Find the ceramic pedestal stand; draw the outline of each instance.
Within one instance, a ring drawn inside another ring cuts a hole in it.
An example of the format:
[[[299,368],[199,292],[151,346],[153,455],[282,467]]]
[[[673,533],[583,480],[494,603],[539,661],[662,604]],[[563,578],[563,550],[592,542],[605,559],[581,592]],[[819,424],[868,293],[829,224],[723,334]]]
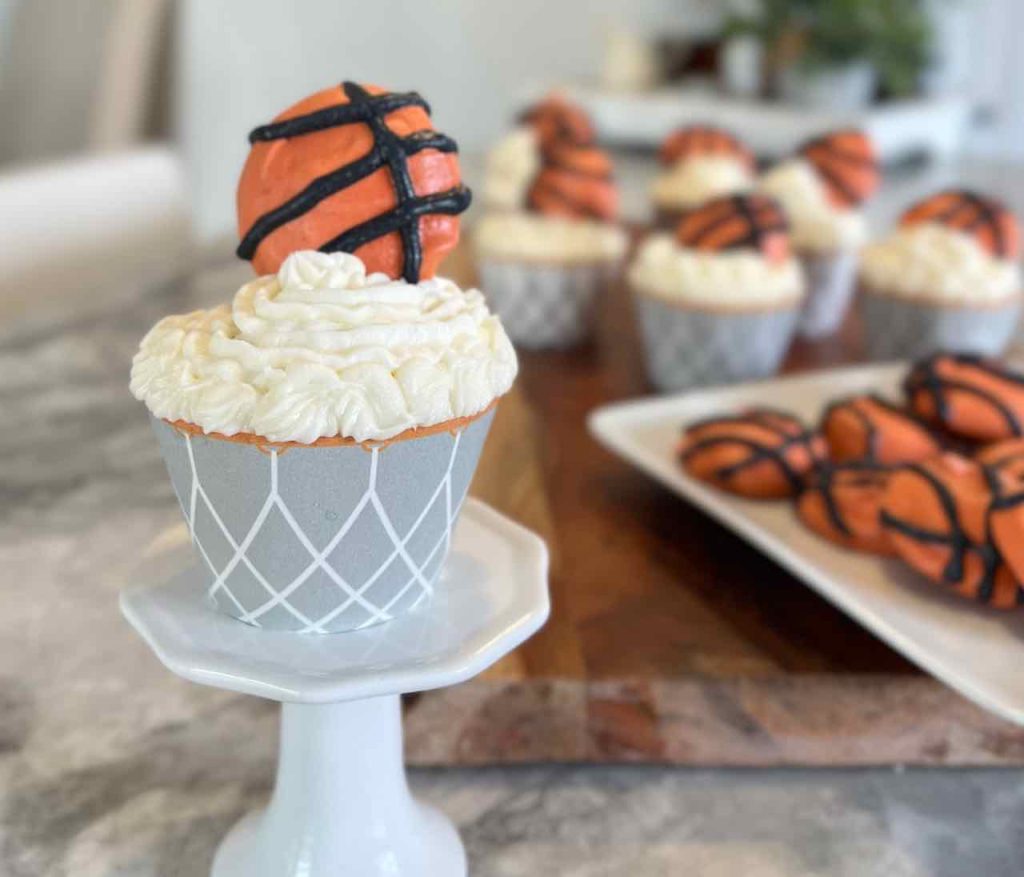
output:
[[[213,610],[203,599],[203,576],[194,568],[162,585],[124,592],[121,603],[125,616],[170,670],[191,681],[283,702],[279,761],[274,792],[268,807],[241,820],[222,843],[213,863],[212,877],[459,877],[466,874],[465,854],[454,827],[440,812],[421,804],[410,796],[403,765],[399,694],[453,685],[477,674],[531,636],[548,617],[547,553],[542,540],[477,501],[466,501],[442,582],[431,603],[387,624],[352,633],[313,635],[269,632],[250,627]]]

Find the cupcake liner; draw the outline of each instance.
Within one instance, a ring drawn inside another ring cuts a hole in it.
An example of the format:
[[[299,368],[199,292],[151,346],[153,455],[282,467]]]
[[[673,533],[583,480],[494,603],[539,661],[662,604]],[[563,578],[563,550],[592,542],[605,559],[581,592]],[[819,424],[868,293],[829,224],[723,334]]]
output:
[[[996,356],[1007,348],[1016,331],[1021,311],[1021,299],[1017,296],[1004,304],[947,306],[933,302],[920,301],[863,290],[861,306],[864,319],[865,345],[868,357],[875,360],[916,359],[936,351],[962,352]]]
[[[562,264],[538,264],[481,259],[479,267],[482,289],[493,310],[497,312],[508,335],[518,346],[529,349],[566,348],[583,342],[591,332],[596,299],[612,274],[613,264],[605,261],[578,265]]]
[[[667,302],[639,292],[635,296],[643,338],[648,377],[659,391],[675,391],[694,386],[721,384],[767,376],[776,372],[792,341],[799,313],[799,304],[773,309],[738,311],[700,309]]]
[[[800,258],[807,283],[807,294],[800,317],[797,330],[799,335],[809,338],[819,338],[834,333],[841,325],[850,305],[855,287],[857,256],[856,251],[839,251],[832,253],[801,253]]]
[[[440,431],[372,447],[358,445],[264,446],[188,433],[155,418],[153,424],[170,477],[192,535],[193,544],[209,575],[208,593],[217,609],[249,624],[269,629],[321,633],[358,629],[390,620],[416,606],[433,594],[449,548],[453,528],[493,417],[490,411],[455,433]]]

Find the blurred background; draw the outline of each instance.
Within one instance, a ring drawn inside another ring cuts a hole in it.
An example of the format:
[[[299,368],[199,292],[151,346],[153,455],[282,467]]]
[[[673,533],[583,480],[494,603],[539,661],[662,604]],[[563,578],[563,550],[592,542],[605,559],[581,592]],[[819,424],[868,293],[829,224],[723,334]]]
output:
[[[506,129],[517,107],[553,87],[565,88],[592,112],[604,141],[617,150],[627,219],[644,219],[645,183],[657,144],[672,127],[690,120],[734,128],[766,160],[785,152],[810,133],[850,121],[871,131],[890,170],[958,165],[958,177],[997,174],[998,163],[1024,160],[1024,58],[1015,45],[1024,24],[1024,5],[1014,0],[603,0],[523,0],[513,3],[436,0],[432,3],[240,0],[78,0],[0,0],[0,193],[5,240],[2,309],[25,310],[53,287],[105,288],[131,273],[159,275],[181,267],[183,254],[204,262],[229,255],[234,231],[234,186],[247,149],[246,132],[307,93],[346,77],[419,90],[431,100],[438,128],[459,139],[471,186],[485,149]],[[894,195],[876,208],[883,216],[907,200]],[[69,257],[78,260],[74,282],[64,277]],[[29,301],[22,292],[28,279],[36,291]]]

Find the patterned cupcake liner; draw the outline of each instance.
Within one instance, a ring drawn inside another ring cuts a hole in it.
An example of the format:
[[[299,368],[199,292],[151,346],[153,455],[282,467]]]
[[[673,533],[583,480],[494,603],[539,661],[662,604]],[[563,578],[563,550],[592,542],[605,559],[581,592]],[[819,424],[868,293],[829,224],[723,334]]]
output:
[[[799,314],[799,304],[775,309],[742,311],[708,310],[677,305],[643,293],[633,292],[644,343],[645,357],[649,379],[659,391],[670,392],[698,386],[722,384],[768,376],[776,372],[793,339]]]
[[[807,294],[800,317],[797,331],[800,336],[808,338],[820,338],[834,333],[841,325],[851,303],[855,286],[858,260],[856,251],[839,251],[832,253],[801,253],[800,258],[807,284]]]
[[[1023,305],[1019,296],[1004,304],[993,306],[950,306],[881,294],[864,289],[861,295],[861,306],[864,322],[865,346],[868,357],[873,360],[916,359],[936,351],[962,352],[996,356],[1004,352],[1015,334]]]
[[[460,432],[438,432],[366,449],[360,445],[262,446],[186,433],[157,418],[152,422],[173,485],[188,524],[195,549],[208,573],[208,594],[217,609],[247,623],[269,629],[317,633],[348,631],[386,622],[412,609],[433,595],[449,548],[453,529],[493,417],[493,411],[469,422]]]
[[[507,334],[516,345],[528,349],[563,349],[582,343],[591,334],[597,297],[614,273],[614,264],[605,261],[578,265],[560,264],[533,264],[521,262],[490,260],[483,258],[479,265],[482,290],[492,308],[500,317]]]

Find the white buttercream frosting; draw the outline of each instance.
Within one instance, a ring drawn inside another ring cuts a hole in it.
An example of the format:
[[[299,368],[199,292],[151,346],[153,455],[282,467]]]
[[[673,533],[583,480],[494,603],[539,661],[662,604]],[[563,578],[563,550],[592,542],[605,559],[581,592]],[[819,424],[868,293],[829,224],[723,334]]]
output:
[[[624,255],[628,242],[625,231],[613,224],[591,220],[570,219],[520,211],[487,214],[476,226],[473,239],[478,255],[487,258],[570,264],[618,260]]]
[[[651,197],[655,204],[665,208],[691,208],[713,198],[747,191],[753,184],[754,178],[747,164],[741,159],[731,155],[697,155],[675,162],[670,168],[655,179],[651,187]]]
[[[701,251],[680,246],[671,234],[657,234],[648,238],[640,248],[628,271],[631,286],[640,293],[688,304],[718,308],[745,308],[757,306],[776,306],[798,301],[804,294],[804,279],[797,260],[790,257],[781,262],[770,261],[756,249],[749,248],[719,252]]]
[[[160,320],[144,338],[132,364],[131,391],[158,418],[187,421],[208,433],[252,433],[274,441],[314,442],[317,438],[341,436],[360,441],[388,439],[410,428],[429,426],[481,412],[510,388],[517,370],[516,356],[498,318],[490,313],[479,290],[464,291],[448,279],[434,278],[413,284],[377,273],[367,276],[362,261],[351,254],[302,251],[288,257],[277,274],[260,277],[241,287],[230,304]]]
[[[482,201],[487,208],[501,210],[520,210],[526,199],[527,190],[540,168],[541,161],[536,134],[530,127],[521,126],[508,134],[493,147],[487,156]]]
[[[829,201],[825,185],[811,164],[802,158],[796,158],[779,164],[765,173],[758,184],[760,190],[777,198],[783,207],[791,223],[791,239],[795,248],[820,252],[859,248],[867,238],[867,226],[862,212],[855,209],[844,209],[836,206]]]
[[[867,245],[861,253],[861,274],[865,283],[874,291],[900,296],[970,302],[1006,299],[1022,291],[1021,267],[1015,262],[994,257],[970,235],[935,223],[921,223],[900,227],[887,239]]]

